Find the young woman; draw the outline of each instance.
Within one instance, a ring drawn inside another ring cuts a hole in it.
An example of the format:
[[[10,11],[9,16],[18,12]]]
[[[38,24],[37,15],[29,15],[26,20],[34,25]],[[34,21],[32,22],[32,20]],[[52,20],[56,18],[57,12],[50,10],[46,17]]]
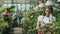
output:
[[[37,25],[36,29],[37,27],[38,33],[39,34],[45,34],[44,31],[44,30],[48,30],[48,28],[49,27],[51,26],[49,26],[47,27],[47,24],[50,25],[53,24],[51,23],[57,19],[53,16],[52,12],[53,14],[53,8],[51,6],[47,6],[46,8],[45,6],[45,11],[44,11],[42,16],[41,14],[38,18]],[[49,34],[51,34],[50,32]],[[51,28],[51,29],[52,29],[53,28]]]

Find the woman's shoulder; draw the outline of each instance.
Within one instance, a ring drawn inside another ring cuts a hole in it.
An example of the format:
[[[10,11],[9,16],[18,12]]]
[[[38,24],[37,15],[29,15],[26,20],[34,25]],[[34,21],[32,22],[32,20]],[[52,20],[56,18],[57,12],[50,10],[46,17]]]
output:
[[[41,21],[43,17],[43,15],[39,15],[38,17],[38,21]]]
[[[43,15],[39,15],[38,17],[43,17]]]
[[[39,15],[38,18],[38,19],[42,19],[43,17],[43,15]]]

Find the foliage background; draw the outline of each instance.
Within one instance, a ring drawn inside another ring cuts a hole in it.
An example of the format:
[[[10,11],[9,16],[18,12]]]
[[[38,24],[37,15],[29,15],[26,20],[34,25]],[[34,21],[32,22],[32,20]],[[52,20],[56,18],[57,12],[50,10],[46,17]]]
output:
[[[23,25],[23,30],[24,28],[23,32],[25,33],[22,34],[37,34],[36,25],[38,16],[42,14],[43,12],[36,10],[31,10],[33,9],[29,10],[23,13],[23,19],[22,17],[21,21]],[[53,13],[56,18],[56,21],[53,22],[54,30],[54,34],[60,34],[60,11],[54,11]]]
[[[23,11],[22,13],[22,10],[20,15],[22,16],[21,23],[23,26],[23,34],[37,34],[36,25],[38,16],[42,14],[43,12],[37,10],[33,10],[31,7],[31,9]],[[57,21],[53,22],[54,28],[54,34],[60,34],[60,11],[54,11],[54,13],[53,13],[56,18],[56,20]],[[11,26],[7,23],[9,22],[4,21],[4,18],[2,17],[0,17],[0,32],[1,32],[6,28],[10,27]],[[1,12],[0,10],[0,16],[2,12],[5,12],[3,11],[7,9],[6,8],[2,8]],[[12,10],[12,9],[11,8],[11,10]],[[13,12],[12,11],[12,13],[13,13]],[[16,16],[15,15],[15,17],[16,17]],[[13,18],[14,18],[14,17],[13,16]]]

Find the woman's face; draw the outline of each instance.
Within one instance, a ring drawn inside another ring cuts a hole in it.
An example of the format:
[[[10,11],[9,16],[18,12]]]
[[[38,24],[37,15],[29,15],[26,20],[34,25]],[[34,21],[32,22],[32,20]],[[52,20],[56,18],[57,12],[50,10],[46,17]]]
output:
[[[49,15],[50,13],[50,9],[46,8],[45,13],[45,14]]]

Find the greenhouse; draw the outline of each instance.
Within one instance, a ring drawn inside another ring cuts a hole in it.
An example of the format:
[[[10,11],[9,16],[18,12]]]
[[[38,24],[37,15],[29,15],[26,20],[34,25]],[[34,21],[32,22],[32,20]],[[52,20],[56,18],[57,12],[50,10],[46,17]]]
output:
[[[60,0],[0,0],[0,34],[60,34]],[[38,23],[40,24],[37,26]],[[42,25],[44,25],[42,26]],[[45,23],[46,22],[46,23]],[[51,22],[51,23],[50,23]],[[39,26],[39,27],[38,26]],[[37,28],[38,27],[38,28]]]

